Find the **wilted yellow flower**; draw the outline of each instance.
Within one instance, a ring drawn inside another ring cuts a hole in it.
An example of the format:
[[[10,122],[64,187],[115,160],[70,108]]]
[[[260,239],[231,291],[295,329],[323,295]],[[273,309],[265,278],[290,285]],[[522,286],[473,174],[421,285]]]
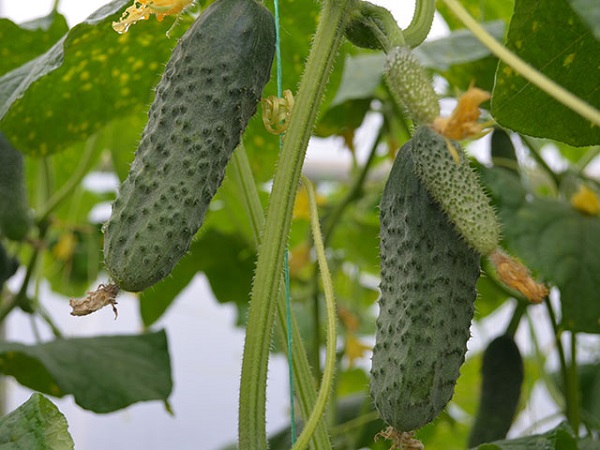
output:
[[[480,112],[479,105],[490,98],[490,94],[478,88],[472,86],[458,99],[458,103],[450,117],[439,117],[434,120],[433,129],[441,135],[449,139],[456,140],[460,140],[479,137],[486,133],[484,129],[488,127],[490,123],[479,123]]]
[[[579,211],[589,215],[600,215],[600,202],[597,193],[591,189],[584,185],[581,185],[576,193],[571,197],[570,202],[573,207]]]
[[[495,266],[498,277],[505,285],[519,292],[532,302],[540,304],[549,292],[545,285],[537,282],[533,279],[527,267],[501,251],[497,248],[489,257],[491,262]]]
[[[130,26],[141,20],[147,20],[153,13],[158,21],[162,21],[166,16],[173,15],[178,15],[189,6],[193,3],[193,0],[134,0],[133,5],[126,9],[119,21],[112,24],[114,30],[121,34],[127,32]]]

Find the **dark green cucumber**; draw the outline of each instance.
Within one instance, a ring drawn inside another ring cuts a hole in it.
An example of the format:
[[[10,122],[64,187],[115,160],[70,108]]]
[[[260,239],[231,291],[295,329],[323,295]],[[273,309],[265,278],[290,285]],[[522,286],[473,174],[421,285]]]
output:
[[[413,159],[416,174],[426,186],[430,194],[441,206],[462,236],[473,248],[483,255],[487,255],[497,248],[500,234],[500,227],[489,199],[482,187],[476,174],[470,166],[468,159],[461,148],[457,143],[448,141],[443,137],[427,126],[421,126],[416,131],[412,139],[412,144],[409,150]]]
[[[12,146],[3,133],[0,132],[0,235],[3,235],[12,240],[23,240],[27,234],[32,224],[32,219],[28,202],[27,194],[24,176],[24,158],[22,154]]]
[[[480,255],[465,242],[415,173],[410,148],[413,144],[412,139],[398,153],[383,193],[380,209],[381,238],[380,245],[381,280],[376,339],[372,361],[371,395],[382,419],[398,431],[402,432],[414,430],[432,421],[443,409],[452,397],[461,366],[464,361],[476,294],[476,284],[480,274]]]
[[[218,0],[205,10],[177,44],[156,91],[156,97],[149,112],[149,119],[128,176],[122,185],[105,228],[104,260],[114,282],[126,291],[142,291],[167,276],[189,248],[192,239],[204,220],[209,204],[223,180],[226,165],[248,122],[255,112],[263,90],[270,76],[275,44],[274,18],[266,8],[252,0]]]
[[[19,263],[18,259],[8,254],[2,243],[0,241],[0,294],[1,296],[3,284],[14,275],[19,267]]]
[[[494,339],[488,346],[483,355],[481,397],[476,419],[469,438],[469,448],[476,447],[481,444],[503,439],[506,437],[514,418],[518,404],[524,375],[522,358],[518,348],[512,337],[505,334]]]

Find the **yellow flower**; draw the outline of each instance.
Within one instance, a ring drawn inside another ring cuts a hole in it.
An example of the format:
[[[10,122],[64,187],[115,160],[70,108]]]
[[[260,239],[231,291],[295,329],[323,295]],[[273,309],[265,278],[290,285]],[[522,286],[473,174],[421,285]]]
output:
[[[532,278],[528,268],[497,248],[489,257],[490,260],[495,267],[498,278],[507,286],[519,292],[529,300],[534,303],[541,303],[549,292],[545,285],[537,282]]]
[[[480,137],[485,134],[484,128],[488,127],[490,123],[477,123],[480,115],[479,105],[490,98],[490,93],[472,86],[458,99],[458,103],[449,118],[439,117],[434,120],[433,129],[441,135],[449,139],[456,140],[461,140]]]
[[[173,15],[179,15],[189,6],[193,3],[193,0],[134,0],[133,5],[126,9],[119,21],[112,24],[114,30],[121,34],[127,32],[130,26],[141,20],[147,20],[153,13],[158,21],[162,21],[166,16]]]
[[[571,197],[570,202],[573,207],[577,210],[585,214],[592,215],[600,215],[600,202],[597,193],[591,189],[584,185],[581,185],[576,193]]]

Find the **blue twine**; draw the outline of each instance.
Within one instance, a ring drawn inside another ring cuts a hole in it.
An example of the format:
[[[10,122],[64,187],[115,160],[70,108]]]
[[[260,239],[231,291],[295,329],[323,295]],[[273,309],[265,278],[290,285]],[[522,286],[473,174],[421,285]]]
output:
[[[295,404],[294,385],[293,368],[292,335],[291,304],[289,265],[289,252],[286,246],[284,257],[284,269],[286,308],[287,349],[289,387],[290,398],[289,399],[290,405],[291,439],[291,443],[294,444],[296,440],[295,413]],[[277,87],[277,96],[281,99],[283,95],[282,82],[282,65],[281,56],[280,33],[279,4],[278,0],[274,0],[274,4],[276,37],[276,65]],[[283,138],[280,134],[279,145],[281,151],[283,144]]]

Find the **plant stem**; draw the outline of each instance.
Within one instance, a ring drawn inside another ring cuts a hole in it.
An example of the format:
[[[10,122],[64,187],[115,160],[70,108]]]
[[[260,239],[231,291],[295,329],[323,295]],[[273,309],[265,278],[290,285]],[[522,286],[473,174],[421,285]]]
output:
[[[290,121],[274,178],[273,187],[263,233],[264,239],[259,253],[250,304],[243,355],[239,407],[239,448],[246,450],[267,449],[265,424],[266,382],[271,332],[280,285],[280,279],[295,196],[307,147],[330,72],[344,35],[344,26],[348,12],[356,0],[331,0],[324,2],[313,43],[300,85],[296,103]]]
[[[514,338],[522,317],[527,309],[528,303],[524,301],[517,301],[516,307],[510,322],[505,332],[505,334],[513,338]]]
[[[578,411],[573,411],[577,409],[576,399],[571,396],[571,379],[566,360],[565,352],[561,340],[562,330],[560,330],[555,314],[549,299],[546,297],[545,302],[551,323],[556,339],[556,344],[559,357],[561,375],[563,383],[565,395],[565,412],[570,425],[575,432],[579,429],[574,427],[577,420],[573,421],[574,418],[578,418]]]
[[[571,109],[597,126],[600,126],[600,111],[567,90],[537,70],[494,39],[464,8],[457,0],[442,0],[447,6],[476,37],[484,45],[497,57],[534,85],[559,102]]]
[[[264,214],[254,179],[244,147],[240,145],[234,153],[231,164],[231,174],[243,199],[243,203],[249,218],[253,234],[257,247],[259,247],[261,242],[260,232],[263,228],[265,220]],[[301,336],[295,319],[292,314],[291,328],[292,334],[292,369],[294,373],[295,391],[302,416],[306,421],[316,402],[317,395],[314,382]],[[284,293],[281,289],[277,302],[276,325],[276,333],[282,349],[287,347],[287,317]],[[331,448],[325,422],[322,422],[317,429],[313,438],[314,448],[327,450]],[[284,286],[284,280],[280,278],[280,285]]]
[[[408,46],[414,48],[421,44],[427,37],[431,29],[435,11],[435,0],[417,0],[416,2],[414,15],[410,23],[404,31],[403,29],[404,38]]]
[[[344,26],[348,12],[356,0],[331,0],[325,2],[299,89],[274,178],[273,187],[263,233],[267,238],[263,240],[258,257],[254,283],[251,297],[242,365],[239,408],[239,434],[238,447],[245,450],[266,449],[266,383],[271,333],[280,286],[280,279],[295,196],[307,147],[330,72],[344,35]]]
[[[336,359],[336,309],[332,282],[325,253],[325,249],[319,223],[316,198],[313,186],[307,178],[303,176],[302,181],[307,191],[309,203],[311,227],[313,235],[314,247],[316,251],[319,268],[321,276],[326,303],[327,319],[327,336],[325,368],[316,404],[302,432],[292,450],[302,450],[306,447],[322,417],[325,411],[330,392],[332,387],[335,369]]]
[[[576,436],[579,436],[579,430],[581,421],[580,414],[580,400],[579,377],[577,369],[577,362],[576,358],[577,354],[576,348],[577,344],[576,333],[571,331],[570,335],[571,339],[571,359],[568,372],[569,382],[565,389],[567,397],[571,400],[566,404],[571,407],[567,411],[567,417],[572,428]]]
[[[7,304],[3,305],[0,311],[0,322],[1,324],[4,320],[13,309],[18,306],[22,307],[26,311],[31,309],[31,306],[27,297],[27,291],[34,271],[41,252],[43,251],[42,248],[36,247],[34,249],[27,266],[26,273],[19,291],[11,298]],[[40,242],[43,241],[48,228],[48,223],[44,222],[44,223],[39,224],[39,238]]]
[[[382,137],[384,132],[382,124],[370,150],[369,155],[360,172],[345,196],[334,208],[324,221],[324,240],[325,246],[329,241],[335,228],[347,207],[357,198],[360,196],[368,172],[375,158],[377,147]]]
[[[77,187],[88,171],[91,160],[95,150],[97,149],[97,134],[88,139],[84,147],[84,151],[77,168],[65,184],[56,192],[52,196],[45,204],[39,215],[38,221],[45,221],[54,210],[55,208],[59,206],[64,199],[71,194],[73,190]]]

